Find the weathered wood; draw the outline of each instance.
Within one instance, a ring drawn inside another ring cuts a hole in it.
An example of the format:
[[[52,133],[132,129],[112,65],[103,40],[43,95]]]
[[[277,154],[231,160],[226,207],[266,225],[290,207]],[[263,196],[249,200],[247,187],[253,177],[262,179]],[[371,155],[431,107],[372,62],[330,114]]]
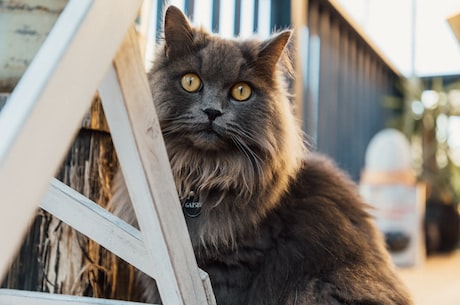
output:
[[[122,293],[125,283],[120,283],[121,288],[117,286],[119,273],[109,268],[114,262],[108,258],[103,248],[79,234],[48,213],[42,210],[38,210],[37,214],[24,239],[22,245],[9,270],[0,286],[6,288],[36,291],[42,291],[74,293],[92,295],[94,291],[105,297],[115,297],[115,290]],[[58,173],[57,177],[64,181],[74,189],[97,202],[102,206],[106,205],[110,196],[110,183],[117,168],[117,161],[110,135],[106,132],[98,132],[108,130],[101,104],[97,95],[82,122],[83,130],[79,133]],[[94,277],[94,268],[87,268],[92,265],[102,266]],[[64,276],[64,274],[80,273],[80,277],[74,278]],[[5,100],[8,95],[4,93]],[[92,277],[92,281],[87,280]]]
[[[140,305],[144,303],[122,301],[103,299],[85,297],[66,295],[61,295],[45,293],[35,292],[4,289],[0,289],[0,304],[17,305],[31,305],[29,304],[38,305]]]
[[[199,275],[198,269],[186,226],[181,210],[162,136],[140,54],[134,29],[131,29],[123,42],[114,62],[114,67],[110,68],[100,88],[102,101],[122,169],[138,220],[146,248],[152,262],[155,266],[159,281],[157,284],[164,304],[199,304],[216,303],[212,295],[207,296]]]
[[[9,96],[9,94],[5,93],[0,93],[0,112],[1,110],[6,103]]]
[[[140,231],[110,213],[89,199],[57,180],[53,180],[48,191],[40,205],[45,210],[99,244],[152,277],[155,277],[154,266],[149,262],[149,258],[142,239]]]
[[[80,127],[91,130],[96,130],[105,132],[109,132],[109,128],[105,117],[100,98],[98,94],[96,94],[91,105],[91,109],[86,113],[82,120],[82,126]]]
[[[140,231],[118,218],[75,190],[67,186],[55,178],[51,183],[48,191],[40,206],[42,208],[89,238],[101,245],[127,262],[154,278],[157,278],[155,274],[155,267],[150,261]],[[199,270],[200,277],[205,288],[210,288],[209,281],[209,277],[206,272]],[[97,223],[97,228],[93,225]]]
[[[460,45],[460,12],[457,12],[457,13],[447,18],[447,20],[451,28],[459,43]]]
[[[0,35],[1,39],[0,50],[0,92],[11,92],[28,66],[67,3],[69,0],[41,0],[38,4],[36,0],[4,0],[0,2]]]
[[[86,295],[95,295],[107,297],[113,297],[113,290],[117,289],[115,278],[118,272],[109,268],[113,262],[105,260],[106,251],[96,243],[87,239],[59,220],[51,215],[43,211],[39,211],[14,262],[3,283],[3,287],[27,290]],[[104,206],[108,201],[110,196],[110,182],[116,169],[116,157],[109,134],[96,131],[82,130],[73,144],[58,174],[59,178],[74,189]],[[64,206],[64,202],[59,203]]]
[[[159,151],[154,152],[154,154],[160,154],[160,172],[168,174],[169,170],[169,180],[162,184],[165,175],[160,175],[155,178],[160,180],[159,186],[159,190],[152,190],[152,177],[147,174],[147,183],[148,192],[159,201],[161,201],[166,198],[160,193],[166,189],[161,186],[167,186],[166,199],[173,197],[176,201],[177,211],[172,218],[166,214],[171,212],[163,208],[163,217],[168,218],[163,221],[157,221],[159,227],[153,230],[151,224],[151,217],[156,217],[156,213],[153,206],[151,198],[148,206],[137,205],[137,208],[148,212],[152,211],[154,212],[146,217],[144,214],[140,217],[141,228],[151,229],[143,235],[149,239],[146,244],[147,247],[138,245],[142,241],[136,237],[137,231],[125,231],[121,234],[127,234],[128,238],[126,241],[132,242],[138,246],[138,251],[135,255],[127,254],[126,258],[132,261],[134,257],[139,262],[134,264],[141,268],[149,274],[153,275],[153,269],[147,269],[153,266],[151,259],[156,257],[158,251],[155,249],[157,244],[150,236],[152,233],[159,232],[159,236],[163,239],[163,255],[158,259],[154,259],[155,264],[161,272],[161,282],[169,281],[172,277],[175,287],[171,290],[166,286],[171,284],[169,283],[159,285],[167,288],[163,290],[162,296],[165,304],[179,304],[175,301],[179,300],[183,304],[192,302],[196,304],[205,304],[203,303],[215,304],[215,302],[210,283],[209,278],[205,272],[198,270],[189,239],[188,239],[186,227],[179,206],[177,196],[170,171],[159,128],[158,123],[154,121],[152,126],[150,118],[146,118],[149,120],[141,121],[141,126],[133,126],[137,145],[141,142],[140,162],[141,176],[144,177],[142,167],[148,165],[151,167],[159,165],[145,160],[151,157],[147,152],[145,147],[151,144],[149,140],[143,143],[142,133],[145,126],[156,128],[157,137],[154,137],[154,144],[159,144]],[[61,293],[83,294],[95,296],[105,296],[98,284],[102,280],[100,274],[103,277],[113,276],[114,277],[106,282],[111,283],[116,283],[117,271],[108,270],[113,266],[112,262],[102,262],[104,256],[103,249],[93,241],[89,241],[78,234],[71,228],[65,225],[58,219],[51,216],[47,213],[42,212],[36,219],[36,225],[39,226],[39,230],[31,231],[33,236],[33,234],[39,232],[38,237],[33,237],[34,240],[38,239],[45,242],[39,244],[39,251],[37,251],[37,262],[40,264],[34,264],[47,272],[36,277],[41,281],[42,286],[35,284],[39,290]],[[85,145],[88,149],[87,153],[83,153],[78,144],[80,137],[78,137],[68,158],[59,175],[63,181],[87,196],[98,197],[98,191],[93,189],[94,183],[87,183],[86,179],[90,176],[88,168],[79,164],[87,162],[91,157],[92,152],[94,148],[92,145]],[[63,190],[62,184],[55,182],[54,191],[50,192],[45,199],[44,206],[51,210],[45,201],[50,200],[54,201],[53,213],[60,213],[64,215],[63,219],[67,218],[67,222],[73,222],[72,217],[83,221],[78,224],[86,234],[99,234],[101,232],[88,227],[86,232],[84,228],[85,224],[89,226],[88,220],[83,217],[87,216],[94,221],[98,219],[113,220],[113,218],[103,218],[108,215],[102,210],[92,205],[91,213],[87,214],[83,212],[79,215],[73,215],[68,213],[65,208],[55,205],[57,200],[64,200],[63,195],[68,195],[72,193],[72,197],[74,201],[78,201],[77,196],[82,201],[83,196],[79,195],[75,192],[59,192]],[[44,72],[50,73],[44,82],[37,85],[34,89],[31,94],[25,93],[23,88],[28,88],[22,82],[12,96],[17,98],[15,94],[20,97],[28,97],[32,100],[38,100],[38,103],[29,103],[30,108],[37,107],[40,111],[47,112],[49,105],[43,102],[40,98],[46,98],[48,93],[53,91],[55,83],[63,84],[64,80],[55,78],[61,71],[57,73],[52,69]],[[41,297],[33,293],[26,292],[15,296],[11,299],[7,299],[10,304],[20,304],[27,303],[34,298],[34,304],[40,304]],[[103,115],[99,117],[89,116],[90,119],[84,120],[84,126],[88,128],[107,131],[107,127]],[[133,63],[126,59],[126,53],[122,58],[121,68],[135,73],[139,75],[131,74],[128,78],[134,76],[142,75],[145,80],[145,74],[143,69],[143,65],[136,66],[133,71],[123,65]],[[92,10],[95,8],[85,1],[82,5],[80,2],[80,8],[85,8],[80,11],[81,15],[73,16],[76,19],[88,17],[81,13],[85,10],[96,15]],[[49,302],[42,302],[48,304],[53,304],[55,299],[61,304],[67,304],[67,299],[60,297],[44,296]],[[124,93],[128,96],[127,100],[132,100],[135,95],[133,91],[127,90],[127,83],[125,77],[125,82],[121,82]],[[108,231],[101,230],[104,238],[108,237],[106,246],[112,247],[116,244],[120,247],[120,243],[111,243]],[[107,190],[109,183],[103,183],[108,175],[104,175],[100,185],[96,186],[98,189]],[[130,49],[132,45],[128,46],[130,56],[134,55],[134,60],[139,55],[138,51],[135,47]],[[182,229],[179,235],[175,232],[166,232],[172,228],[170,226],[178,226]],[[136,45],[135,35],[132,35],[129,44]],[[61,54],[62,58],[71,57],[76,54],[66,54],[64,49],[64,55]],[[85,303],[85,299],[78,298],[70,300]],[[37,122],[45,118],[39,116],[31,120]],[[99,198],[102,202],[106,202],[107,197],[105,192],[103,198]],[[154,110],[150,94],[148,94],[150,106]],[[0,168],[0,179],[7,176],[3,175],[2,168]],[[59,63],[60,65],[70,64],[64,60]],[[105,301],[101,303],[94,301],[94,304],[110,304]],[[30,119],[28,112],[22,120]],[[4,289],[0,295],[0,300],[6,300],[5,298],[1,298],[5,291]],[[5,150],[8,154],[9,145],[4,145]],[[88,94],[88,88],[84,86],[84,93]],[[63,141],[62,131],[60,133],[59,140]],[[61,70],[71,70],[70,65]],[[87,299],[88,304],[93,304],[93,300]],[[72,117],[74,121],[77,115],[73,112]],[[14,133],[10,139],[17,140]],[[5,163],[10,166],[11,161],[6,160]],[[93,107],[99,107],[97,103],[93,103]],[[18,130],[12,130],[20,133],[22,129],[18,128]],[[27,136],[19,136],[20,141]],[[68,46],[64,43],[61,47],[65,48]],[[57,93],[57,98],[64,98]],[[88,132],[82,130],[80,135]],[[29,87],[33,87],[31,84],[26,82]],[[45,134],[49,135],[48,130],[45,130]],[[86,135],[82,138],[92,138]],[[6,283],[11,283],[8,277]],[[53,58],[55,62],[58,62],[57,58]],[[27,74],[35,75],[31,71]],[[68,161],[70,162],[70,166],[66,166]],[[131,120],[128,124],[134,125]],[[102,168],[111,168],[107,165]],[[96,210],[101,213],[92,213]],[[124,79],[122,74],[119,79]],[[68,37],[68,39],[72,39],[76,37]],[[16,101],[12,97],[11,102]],[[71,107],[71,111],[77,109]],[[153,119],[156,115],[153,111]],[[110,160],[116,159],[112,156]],[[138,107],[134,112],[139,111]],[[38,181],[41,181],[37,174]],[[73,93],[71,89],[68,93]],[[22,145],[22,149],[27,145]],[[83,206],[88,208],[88,204]],[[122,250],[126,254],[126,249]],[[34,68],[33,63],[30,67]],[[95,111],[97,114],[101,111]],[[26,299],[31,296],[30,300]],[[141,92],[145,96],[145,92]],[[172,220],[172,224],[168,222]],[[0,162],[5,160],[0,159]],[[148,256],[143,253],[148,253]],[[102,148],[106,146],[99,146]],[[17,265],[20,266],[21,262]],[[25,133],[27,135],[27,129]],[[203,287],[202,279],[204,283]]]
[[[135,17],[140,1],[105,0],[91,1],[77,0],[69,3],[45,42],[12,94],[8,102],[0,114],[0,190],[3,202],[8,202],[9,209],[3,209],[0,215],[0,240],[3,245],[9,245],[0,251],[0,274],[4,274],[13,255],[20,243],[21,239],[32,218],[39,200],[46,190],[48,182],[56,170],[89,104],[97,86],[115,53],[128,25]],[[93,46],[90,52],[86,52],[88,46]],[[107,7],[111,8],[108,15]],[[93,47],[100,44],[100,48]]]

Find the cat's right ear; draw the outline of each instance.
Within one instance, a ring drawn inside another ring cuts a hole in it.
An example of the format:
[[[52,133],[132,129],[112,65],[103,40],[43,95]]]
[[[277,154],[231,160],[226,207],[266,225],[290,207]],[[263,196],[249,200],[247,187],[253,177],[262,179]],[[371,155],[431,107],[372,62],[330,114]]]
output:
[[[290,40],[292,35],[292,31],[286,30],[275,35],[271,38],[266,41],[261,45],[261,49],[258,56],[258,65],[262,71],[263,74],[272,75],[276,68],[277,63],[279,62],[286,47]],[[287,62],[284,63],[287,64]]]
[[[187,18],[177,7],[173,6],[169,6],[165,12],[164,23],[165,47],[165,55],[170,59],[176,58],[187,54],[191,54],[193,49],[193,31]]]

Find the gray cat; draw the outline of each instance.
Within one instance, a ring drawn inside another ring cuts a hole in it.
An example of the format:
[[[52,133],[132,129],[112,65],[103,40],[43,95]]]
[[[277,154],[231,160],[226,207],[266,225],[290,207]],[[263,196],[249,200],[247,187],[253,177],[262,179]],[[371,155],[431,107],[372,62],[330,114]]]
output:
[[[199,28],[193,28],[180,10],[171,6],[165,12],[164,39],[148,76],[173,173],[198,264],[209,274],[218,305],[308,305],[344,304],[365,305],[412,304],[407,292],[395,274],[381,236],[377,231],[354,184],[326,158],[306,151],[300,128],[292,112],[285,76],[290,69],[287,45],[291,36],[291,31],[280,32],[266,41],[222,39]],[[113,212],[135,225],[136,221],[121,177],[116,180],[115,194],[111,203]],[[141,275],[138,288],[143,290],[144,301],[158,302],[154,282]]]

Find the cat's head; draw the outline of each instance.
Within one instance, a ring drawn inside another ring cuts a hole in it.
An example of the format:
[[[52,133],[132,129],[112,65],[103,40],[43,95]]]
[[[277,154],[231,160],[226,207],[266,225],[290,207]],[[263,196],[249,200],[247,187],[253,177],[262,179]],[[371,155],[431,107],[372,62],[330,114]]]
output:
[[[166,10],[164,24],[164,41],[157,53],[149,79],[155,102],[160,123],[175,176],[182,175],[191,180],[190,184],[200,184],[194,187],[222,188],[242,187],[235,184],[241,183],[248,193],[255,190],[255,184],[268,180],[273,180],[280,170],[290,176],[298,168],[300,159],[304,149],[300,130],[295,120],[283,80],[281,64],[288,57],[285,50],[291,36],[291,31],[281,32],[264,41],[254,39],[248,40],[224,39],[209,33],[202,29],[193,27],[179,9],[172,6]]]

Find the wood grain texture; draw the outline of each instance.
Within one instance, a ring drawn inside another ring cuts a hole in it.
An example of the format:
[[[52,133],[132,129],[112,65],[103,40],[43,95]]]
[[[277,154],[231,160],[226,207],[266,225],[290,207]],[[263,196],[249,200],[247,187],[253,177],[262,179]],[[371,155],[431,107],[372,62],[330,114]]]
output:
[[[140,54],[134,29],[131,29],[114,60],[114,68],[110,69],[100,88],[101,98],[126,182],[141,230],[145,246],[158,275],[158,287],[164,304],[199,304],[216,303],[212,295],[206,293],[201,280],[185,222],[181,210],[162,136]]]
[[[4,0],[0,2],[0,35],[1,39],[0,50],[0,91],[11,92],[14,88],[35,55],[64,8],[68,0],[27,0]]]
[[[38,305],[85,305],[139,305],[144,303],[102,299],[67,295],[60,295],[45,293],[35,292],[4,289],[0,289],[0,304],[17,305],[31,305],[29,304]]]
[[[152,277],[155,277],[153,265],[148,261],[149,257],[145,248],[140,231],[110,213],[92,201],[56,179],[51,182],[49,189],[40,206],[45,210],[66,223],[86,236],[90,238]]]
[[[135,1],[88,1],[72,1],[67,5],[47,39],[15,89],[0,115],[0,190],[2,201],[8,203],[0,217],[0,242],[9,246],[0,252],[0,274],[4,275],[13,255],[19,247],[22,237],[28,227],[38,205],[39,198],[45,193],[49,181],[56,171],[63,156],[68,148],[84,114],[87,110],[96,89],[112,59],[126,30],[136,15],[141,0]],[[88,46],[93,46],[89,51]]]
[[[460,45],[460,12],[457,13],[457,14],[450,16],[447,20],[451,28],[459,43]]]
[[[20,250],[2,284],[6,288],[48,292],[104,297],[116,297],[115,291],[125,295],[124,290],[128,288],[123,281],[118,281],[117,277],[123,277],[117,269],[111,268],[113,262],[107,255],[107,251],[97,243],[80,234],[57,218],[43,210],[39,210],[30,229],[25,238]],[[57,177],[75,190],[104,207],[110,197],[110,182],[117,168],[117,161],[110,135],[106,133],[92,130],[81,129],[58,172]],[[59,205],[65,208],[65,202],[59,201]]]

